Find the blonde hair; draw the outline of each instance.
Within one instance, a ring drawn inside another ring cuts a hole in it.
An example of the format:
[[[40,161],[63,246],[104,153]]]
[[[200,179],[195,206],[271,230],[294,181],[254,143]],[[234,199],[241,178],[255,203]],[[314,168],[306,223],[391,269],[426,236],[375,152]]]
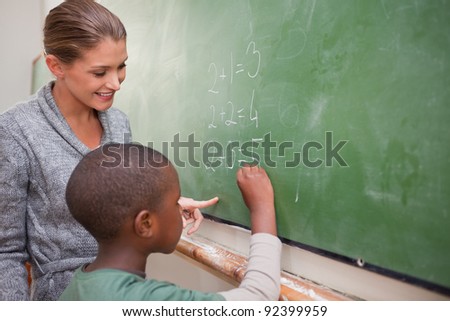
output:
[[[50,54],[55,56],[62,62],[66,64],[71,64],[77,59],[82,57],[84,51],[94,48],[102,41],[108,38],[118,41],[123,39],[126,40],[126,30],[119,18],[103,6],[97,3],[93,0],[67,0],[51,10],[47,16],[45,22],[44,31],[44,49],[46,54]]]

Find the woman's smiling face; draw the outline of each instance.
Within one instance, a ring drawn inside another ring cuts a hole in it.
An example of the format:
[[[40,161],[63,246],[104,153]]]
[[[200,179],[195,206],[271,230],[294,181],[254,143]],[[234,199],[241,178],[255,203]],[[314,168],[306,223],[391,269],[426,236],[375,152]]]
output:
[[[69,65],[61,65],[63,76],[60,80],[64,81],[64,85],[66,92],[63,98],[70,100],[73,104],[78,105],[82,108],[92,108],[99,111],[104,111],[111,107],[113,102],[115,92],[119,90],[121,84],[124,80],[126,76],[126,66],[125,62],[128,58],[125,40],[114,41],[110,37],[98,44],[95,48],[85,51],[82,57]]]

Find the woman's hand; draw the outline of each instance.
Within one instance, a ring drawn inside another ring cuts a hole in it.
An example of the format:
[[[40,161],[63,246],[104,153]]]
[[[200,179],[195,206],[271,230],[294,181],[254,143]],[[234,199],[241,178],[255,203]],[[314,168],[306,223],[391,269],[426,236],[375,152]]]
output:
[[[208,207],[217,203],[219,199],[217,196],[209,200],[203,201],[197,201],[191,198],[180,197],[178,202],[182,210],[183,228],[192,223],[194,224],[187,233],[189,235],[197,231],[200,225],[204,218],[200,210],[202,208]]]

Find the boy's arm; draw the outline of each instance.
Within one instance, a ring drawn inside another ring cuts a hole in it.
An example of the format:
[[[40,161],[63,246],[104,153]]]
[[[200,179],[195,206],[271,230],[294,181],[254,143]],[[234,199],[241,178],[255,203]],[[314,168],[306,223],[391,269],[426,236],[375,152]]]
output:
[[[266,172],[263,168],[256,166],[246,166],[239,169],[237,173],[237,183],[241,191],[242,196],[246,205],[249,208],[250,214],[252,234],[261,233],[267,233],[276,236],[277,234],[274,203],[274,194],[272,185]]]
[[[227,300],[276,300],[279,298],[280,286],[280,273],[281,241],[277,238],[274,202],[274,195],[271,183],[264,169],[257,167],[242,167],[237,174],[237,182],[242,194],[245,203],[249,209],[252,227],[252,234],[250,242],[250,251],[248,265],[244,278],[239,287],[239,288],[220,293]]]

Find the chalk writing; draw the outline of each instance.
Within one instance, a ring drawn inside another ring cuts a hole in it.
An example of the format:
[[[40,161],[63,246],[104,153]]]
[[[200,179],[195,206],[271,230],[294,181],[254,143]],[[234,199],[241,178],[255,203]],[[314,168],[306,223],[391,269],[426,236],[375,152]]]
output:
[[[208,124],[208,129],[214,129],[220,126],[230,127],[237,125],[254,125],[257,129],[259,125],[258,118],[258,111],[255,105],[255,89],[252,89],[251,94],[248,101],[235,101],[228,99],[224,102],[219,102],[219,96],[232,88],[235,84],[237,77],[243,77],[253,81],[260,73],[262,58],[260,50],[258,49],[255,41],[249,41],[242,59],[245,61],[236,61],[234,54],[230,52],[229,58],[229,63],[221,64],[215,62],[211,62],[208,67],[208,73],[210,77],[209,87],[207,91],[211,98],[215,101],[209,105],[210,115],[210,121]]]

